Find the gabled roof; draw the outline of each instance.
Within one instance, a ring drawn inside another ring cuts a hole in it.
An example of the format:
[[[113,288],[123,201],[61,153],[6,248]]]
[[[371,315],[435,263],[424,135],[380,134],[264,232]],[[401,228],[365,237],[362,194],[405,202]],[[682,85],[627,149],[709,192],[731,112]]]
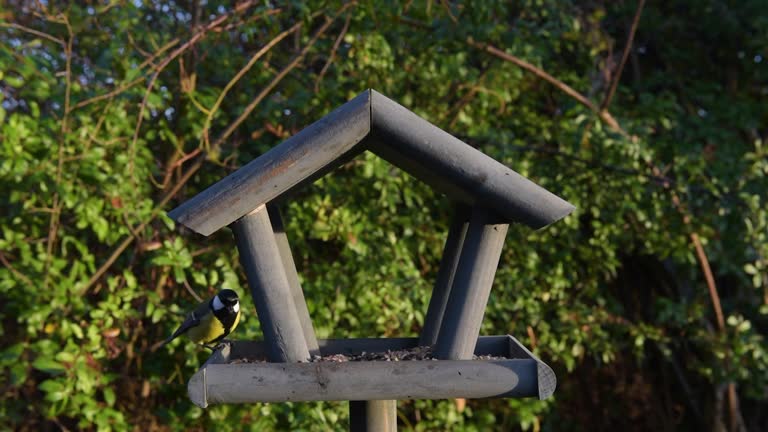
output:
[[[369,150],[455,200],[472,205],[480,205],[496,212],[503,222],[519,222],[534,228],[540,228],[556,221],[573,211],[574,206],[481,152],[423,119],[407,109],[370,88],[324,117],[169,212],[172,219],[199,233],[207,236],[237,220],[260,206],[282,197],[294,190],[319,178],[364,151]]]

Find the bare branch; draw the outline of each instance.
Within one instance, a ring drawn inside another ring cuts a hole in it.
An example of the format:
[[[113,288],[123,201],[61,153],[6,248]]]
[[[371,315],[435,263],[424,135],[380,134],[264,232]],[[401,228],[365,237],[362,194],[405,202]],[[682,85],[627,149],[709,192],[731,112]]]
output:
[[[140,64],[138,68],[142,69],[148,65],[153,64],[154,60],[156,59],[166,51],[177,45],[181,41],[180,38],[175,38],[164,45],[147,58]],[[153,70],[158,67],[156,65],[152,65]]]
[[[611,102],[616,90],[631,50],[636,32],[645,2],[645,0],[639,0],[638,4],[629,33],[625,48],[619,65],[612,77],[609,89],[600,107],[602,111],[606,111]]]
[[[319,28],[304,48],[294,58],[288,65],[284,67],[267,87],[264,88],[244,110],[241,114],[222,134],[212,146],[214,149],[219,147],[239,126],[284,77],[296,67],[304,58],[310,49],[316,42],[319,38],[342,13],[350,7],[356,4],[356,2],[350,2],[343,6],[332,19],[327,19],[325,23]]]
[[[55,37],[47,33],[42,32],[19,24],[13,23],[0,23],[0,27],[11,28],[19,30],[48,40],[56,43],[62,46],[62,48],[66,44],[64,40]]]
[[[69,131],[69,116],[71,109],[71,90],[72,86],[71,77],[71,67],[74,36],[73,30],[67,17],[63,16],[63,22],[67,28],[68,36],[64,49],[65,55],[65,90],[64,111],[61,122],[61,134],[58,149],[55,182],[56,187],[60,184],[63,171],[64,159],[64,152]],[[53,195],[53,201],[52,205],[53,211],[50,218],[46,252],[45,267],[45,272],[43,286],[47,288],[50,277],[50,267],[53,256],[53,252],[57,238],[60,221],[61,209],[61,204],[59,200],[59,195],[56,190]]]
[[[336,53],[340,44],[348,29],[351,19],[351,14],[348,14],[343,27],[335,41],[328,59],[323,67],[320,72],[315,82],[314,89],[316,93],[319,91],[319,85],[334,59]]]
[[[221,15],[209,23],[201,30],[191,37],[188,41],[168,55],[157,67],[149,82],[139,109],[137,121],[130,147],[129,165],[128,170],[132,177],[135,161],[136,146],[145,108],[150,94],[158,77],[162,70],[176,58],[201,39],[212,29],[220,25],[234,14],[239,13],[249,8],[256,3],[252,0],[248,0],[237,5],[234,11],[227,13]]]
[[[718,292],[708,259],[704,250],[701,242],[696,232],[692,232],[690,235],[691,240],[694,245],[698,259],[700,263],[706,281],[714,311],[715,311],[718,327],[721,332],[725,330],[725,322]]]
[[[356,3],[350,2],[343,6],[338,12],[334,18],[329,20],[321,26],[299,55],[277,75],[246,109],[215,142],[211,147],[211,151],[216,151],[220,145],[224,142],[255,108],[287,74],[297,66],[317,40],[341,13]],[[208,153],[202,153],[169,191],[157,204],[152,211],[149,217],[134,230],[140,232],[160,214],[171,200],[203,165],[207,159]],[[85,294],[109,269],[134,240],[134,236],[127,236],[92,276],[80,290],[80,294]]]
[[[0,250],[0,262],[15,276],[30,287],[34,287],[34,284],[31,279],[13,267]]]
[[[105,99],[109,99],[120,94],[121,93],[145,80],[145,77],[142,76],[137,78],[132,81],[121,86],[107,93],[95,96],[91,98],[83,100],[77,103],[73,106],[73,110],[81,108],[91,104]]]
[[[253,66],[256,62],[287,36],[301,28],[304,23],[298,22],[288,29],[280,33],[261,48],[258,52],[254,54],[248,62],[226,85],[215,102],[212,108],[208,111],[203,130],[204,141],[208,144],[208,133],[213,119],[225,97],[231,89]]]
[[[726,330],[724,316],[716,283],[707,256],[697,232],[692,231],[689,236],[694,246],[698,260],[702,269],[708,289],[711,301],[716,317],[719,332],[724,334]],[[730,431],[739,431],[744,429],[742,416],[740,412],[738,395],[733,381],[727,384],[727,393],[730,418]],[[683,221],[685,225],[690,225],[691,218],[683,207],[677,194],[673,190],[672,195],[672,201],[676,208],[683,215]],[[727,353],[725,360],[726,368],[730,363],[732,353]],[[654,173],[660,172],[656,166],[651,166]]]
[[[201,302],[205,301],[193,290],[191,286],[187,280],[184,280],[183,283],[187,290],[193,297],[196,301]]]
[[[606,124],[611,128],[625,137],[629,137],[629,135],[618,123],[609,112],[602,110],[585,96],[563,82],[554,77],[545,71],[519,58],[488,44],[476,42],[470,38],[467,44],[485,51],[497,57],[510,62],[530,72],[553,85],[592,111]]]

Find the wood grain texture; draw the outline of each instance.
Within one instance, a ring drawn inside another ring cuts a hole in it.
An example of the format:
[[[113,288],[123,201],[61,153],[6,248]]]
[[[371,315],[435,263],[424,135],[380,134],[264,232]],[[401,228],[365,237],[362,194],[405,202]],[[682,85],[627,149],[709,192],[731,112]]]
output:
[[[477,340],[507,231],[509,225],[489,223],[497,218],[487,209],[475,207],[472,211],[457,270],[435,346],[435,355],[442,359],[471,359]]]
[[[281,213],[276,205],[270,204],[267,207],[275,238],[291,292],[304,335],[305,339],[310,355],[315,355],[319,354],[318,342],[315,333],[303,291],[301,287],[298,274],[290,248]]]
[[[572,205],[476,149],[435,126],[393,101],[373,90],[366,90],[357,97],[169,212],[169,217],[193,230],[206,236],[231,223],[261,205],[277,200],[283,200],[294,191],[324,175],[367,149],[456,200],[471,205],[479,203],[493,209],[503,223],[519,222],[534,228],[543,227],[567,215],[575,209]]]
[[[460,398],[527,397],[538,397],[537,377],[537,362],[532,359],[516,359],[512,360],[456,361],[452,360],[432,361],[408,361],[392,362],[380,361],[335,363],[331,362],[313,363],[263,363],[213,364],[194,375],[189,385],[193,401],[199,405],[226,403],[280,402],[297,401],[437,399]]]
[[[199,233],[207,236],[233,222],[261,205],[268,203],[309,179],[325,168],[336,167],[349,158],[349,153],[363,151],[355,146],[370,132],[370,92],[366,91],[355,98],[213,185],[168,213],[170,218]]]
[[[381,157],[454,199],[472,205],[478,204],[493,209],[501,218],[500,222],[519,222],[534,228],[540,228],[562,218],[574,210],[572,205],[497,161],[430,123],[409,110],[371,89],[371,119],[370,150]]]
[[[244,358],[261,358],[267,350],[264,342],[236,341],[215,352],[189,382],[188,393],[193,402],[202,407],[215,403],[238,403],[321,400],[351,400],[473,398],[488,397],[550,397],[555,388],[556,379],[551,369],[532,354],[514,336],[480,336],[475,354],[481,355],[506,356],[508,360],[456,361],[451,360],[384,362],[308,363],[249,363],[225,364]],[[355,354],[418,346],[418,338],[394,338],[390,339],[349,339],[317,340],[323,355],[339,353]]]
[[[233,231],[242,264],[244,268],[268,349],[267,354],[270,361],[277,362],[291,362],[308,361],[309,353],[300,321],[267,210],[264,206],[255,211],[243,217],[233,224]]]
[[[530,358],[537,361],[537,379],[539,391],[538,397],[541,401],[552,396],[556,388],[557,382],[556,376],[553,370],[530,351],[514,337],[509,336],[509,353],[510,357],[519,358]]]
[[[430,346],[436,343],[448,301],[458,265],[462,247],[464,242],[468,226],[469,209],[462,205],[456,205],[444,248],[438,272],[424,322],[424,326],[420,334],[420,345]]]

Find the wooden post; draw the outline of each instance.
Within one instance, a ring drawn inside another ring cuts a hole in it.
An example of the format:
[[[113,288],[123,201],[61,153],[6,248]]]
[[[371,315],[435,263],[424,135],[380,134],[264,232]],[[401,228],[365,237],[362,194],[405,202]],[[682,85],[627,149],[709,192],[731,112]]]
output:
[[[300,362],[309,360],[309,353],[289,283],[269,216],[265,206],[260,207],[233,223],[232,227],[240,256],[240,260],[245,270],[252,295],[264,335],[264,339],[268,346],[268,359],[273,362]]]
[[[466,235],[468,224],[469,209],[463,205],[456,205],[444,248],[440,265],[420,337],[420,346],[431,346],[436,343],[454,280],[462,248]]]
[[[368,401],[350,401],[350,432],[395,432],[397,429],[396,400],[370,400]]]
[[[290,248],[282,217],[279,209],[276,205],[270,204],[267,207],[268,212],[283,265],[301,326],[310,355],[320,355],[320,351],[303,291],[301,287],[295,264]]]
[[[460,360],[472,358],[482,322],[483,317],[508,228],[507,224],[492,224],[494,215],[486,209],[473,207],[457,270],[437,339],[435,354],[438,358]]]

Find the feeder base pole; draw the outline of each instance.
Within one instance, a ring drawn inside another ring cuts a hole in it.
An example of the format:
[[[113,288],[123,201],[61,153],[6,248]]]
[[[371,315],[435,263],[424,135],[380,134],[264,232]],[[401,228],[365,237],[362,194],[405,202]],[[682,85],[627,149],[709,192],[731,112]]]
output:
[[[396,400],[371,400],[369,401],[350,401],[349,405],[350,413],[350,432],[397,432]]]

